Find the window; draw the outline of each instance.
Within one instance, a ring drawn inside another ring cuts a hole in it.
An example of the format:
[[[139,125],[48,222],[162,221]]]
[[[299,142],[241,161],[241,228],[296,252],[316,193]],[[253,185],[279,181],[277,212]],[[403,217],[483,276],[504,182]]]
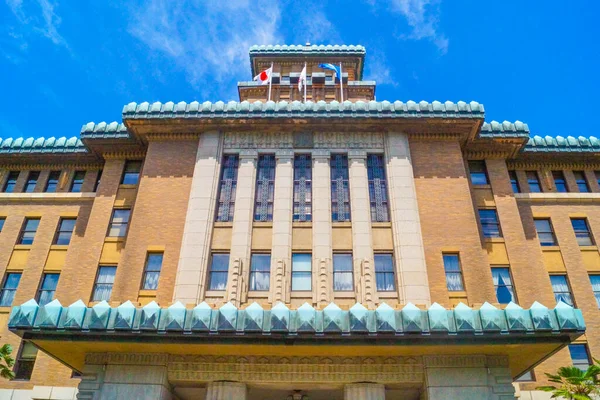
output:
[[[84,181],[86,172],[84,171],[75,171],[71,185],[70,190],[70,192],[81,192],[83,183]]]
[[[5,223],[6,217],[0,217],[0,232],[1,232]]]
[[[561,171],[552,171],[552,173],[557,193],[558,192],[568,192],[564,175],[565,174]]]
[[[509,268],[507,267],[492,267],[491,270],[497,299],[498,303],[503,304],[507,304],[515,301],[515,297]]]
[[[59,223],[58,230],[55,237],[54,244],[59,245],[69,245],[75,226],[76,220],[75,218],[61,218]]]
[[[526,174],[529,187],[529,191],[532,193],[538,193],[542,191],[541,188],[539,179],[537,171],[527,171]]]
[[[126,236],[130,215],[131,209],[115,209],[112,216],[109,227],[108,236],[111,237],[122,237]]]
[[[595,174],[598,185],[600,186],[600,171],[595,171]]]
[[[250,271],[250,281],[249,290],[254,291],[268,291],[270,287],[270,280],[271,254],[252,254],[251,258]]]
[[[114,282],[117,268],[116,266],[99,266],[97,275],[92,296],[92,301],[96,302],[103,301],[109,301],[110,299]]]
[[[103,172],[102,168],[101,170],[98,171],[96,178],[96,180],[93,191],[96,192],[98,188],[101,181],[102,176]]]
[[[479,209],[479,216],[482,228],[483,234],[485,238],[497,238],[502,237],[500,226],[496,210],[492,209]]]
[[[571,220],[572,226],[576,236],[577,241],[580,246],[590,246],[595,244],[591,235],[587,221],[585,218],[572,218]]]
[[[61,171],[51,171],[49,174],[48,180],[44,191],[48,193],[52,193],[56,192],[58,187]]]
[[[20,349],[19,354],[16,360],[14,370],[15,376],[14,380],[30,380],[34,367],[35,362],[37,355],[38,350],[32,343],[23,341]]]
[[[570,344],[568,346],[571,358],[574,366],[584,371],[591,365],[590,359],[588,351],[586,344]]]
[[[158,287],[158,283],[163,261],[163,253],[148,253],[145,268],[142,286],[142,290],[156,290]]]
[[[446,278],[447,286],[448,291],[464,291],[464,287],[460,265],[459,254],[443,254],[443,259]]]
[[[7,178],[6,182],[4,186],[4,190],[2,190],[6,193],[13,193],[16,185],[17,180],[19,176],[19,171],[10,171]]]
[[[265,222],[272,221],[273,217],[274,184],[275,176],[275,155],[259,155],[256,182],[255,208],[254,217],[255,221]]]
[[[310,291],[312,287],[312,258],[311,254],[305,253],[296,253],[292,255],[292,274],[291,291]]]
[[[232,222],[234,213],[236,192],[239,160],[237,155],[225,155],[223,161],[219,189],[218,206],[216,220],[220,222]]]
[[[376,278],[376,285],[377,291],[395,291],[395,276],[394,271],[393,258],[392,254],[374,254],[374,262]]]
[[[561,301],[573,307],[573,297],[569,285],[567,281],[566,275],[550,275],[550,278],[555,299],[557,303]]]
[[[40,286],[38,290],[37,299],[38,305],[42,306],[49,303],[53,300],[56,288],[59,278],[60,274],[56,273],[44,273],[42,279]]]
[[[573,171],[573,173],[579,192],[584,193],[586,193],[590,191],[585,175],[584,171]]]
[[[331,156],[331,184],[332,218],[332,222],[339,222],[350,221],[350,205],[349,182],[348,159],[346,155],[340,154],[335,154]]]
[[[30,193],[34,192],[38,179],[39,179],[40,171],[30,171],[28,175],[28,176],[24,190],[25,193]]]
[[[40,222],[40,218],[25,218],[24,224],[20,235],[19,244],[28,245],[33,244],[34,238]]]
[[[535,376],[533,370],[534,369],[531,369],[523,374],[518,378],[514,381],[517,382],[531,382],[535,381]]]
[[[333,254],[333,281],[334,291],[353,291],[353,261],[352,254]]]
[[[22,275],[19,271],[19,273],[6,273],[2,288],[0,292],[0,306],[5,307],[11,306],[13,302],[15,294],[19,284]]]
[[[537,233],[541,246],[556,246],[557,242],[550,219],[534,219],[534,221]]]
[[[374,222],[389,222],[387,186],[385,171],[385,167],[383,155],[371,154],[367,158],[367,165],[369,192],[370,201],[371,219]]]
[[[516,193],[520,193],[520,189],[517,176],[516,173],[516,171],[512,170],[509,171],[509,177],[513,192]]]
[[[598,308],[600,308],[600,275],[591,275],[589,276],[592,287],[593,292],[595,296]]]
[[[226,289],[227,282],[228,278],[229,258],[229,254],[217,253],[212,254],[209,279],[209,290],[217,290],[221,291]]]
[[[302,155],[296,155],[294,159],[294,208],[293,221],[312,221],[312,165],[311,156],[307,154]]]
[[[485,185],[489,184],[486,167],[485,161],[481,160],[476,161],[468,161],[468,165],[470,174],[471,183],[474,185]]]
[[[121,184],[128,185],[137,185],[139,181],[139,177],[142,165],[142,161],[127,161],[125,164],[124,171],[121,182]]]

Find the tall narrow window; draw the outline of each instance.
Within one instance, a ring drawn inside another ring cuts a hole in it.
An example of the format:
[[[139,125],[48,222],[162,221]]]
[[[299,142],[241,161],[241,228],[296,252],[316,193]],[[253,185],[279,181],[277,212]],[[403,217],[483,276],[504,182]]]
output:
[[[0,217],[0,233],[3,229],[3,227],[5,223],[6,217]]]
[[[443,254],[443,259],[448,292],[449,291],[464,291],[464,287],[461,270],[459,256],[458,254]]]
[[[498,238],[503,236],[501,231],[497,213],[495,209],[479,209],[479,216],[483,234],[485,238]]]
[[[250,281],[249,290],[254,291],[268,291],[270,287],[270,274],[271,254],[252,254],[251,258],[250,271]]]
[[[239,160],[237,155],[224,155],[223,160],[219,190],[218,207],[216,220],[220,222],[232,222],[234,213]]]
[[[580,193],[586,193],[590,191],[585,175],[584,171],[573,171],[573,174],[575,178],[576,183]]]
[[[568,192],[564,175],[563,171],[552,171],[552,173],[557,193],[558,192],[562,192],[560,193]]]
[[[555,299],[557,303],[561,301],[571,306],[575,305],[573,304],[573,297],[567,280],[566,275],[550,275],[550,278]]]
[[[137,185],[139,181],[139,177],[141,170],[142,165],[142,161],[136,160],[134,161],[128,161],[125,163],[124,172],[121,180],[121,184],[128,185]]]
[[[28,175],[27,181],[24,190],[25,193],[30,193],[34,192],[34,190],[37,184],[38,178],[39,180],[40,171],[30,171]]]
[[[587,345],[583,344],[570,344],[568,346],[573,365],[583,371],[586,371],[589,366],[591,365],[589,353],[587,347]]]
[[[114,282],[117,268],[116,266],[100,266],[98,270],[92,296],[92,301],[96,302],[103,301],[109,301],[110,299]]]
[[[70,190],[70,192],[81,192],[86,172],[84,171],[75,171],[71,185]]]
[[[520,193],[520,187],[519,185],[517,176],[516,171],[512,170],[509,171],[509,177],[513,193]]]
[[[599,186],[600,186],[600,171],[595,171],[595,174],[596,180]]]
[[[374,254],[374,262],[376,278],[376,285],[377,291],[395,291],[395,278],[393,258],[392,254]]]
[[[228,277],[229,258],[229,254],[220,253],[212,254],[211,260],[211,264],[209,272],[209,290],[213,290],[222,291],[226,289]]]
[[[333,254],[333,283],[335,291],[353,291],[353,261],[352,254]]]
[[[515,301],[515,297],[511,278],[510,271],[508,267],[492,267],[491,270],[497,299],[498,303],[507,304]]]
[[[23,341],[16,360],[14,370],[15,376],[14,380],[30,380],[33,371],[38,350],[32,343]]]
[[[16,291],[18,287],[21,277],[21,273],[12,272],[6,274],[0,293],[0,307],[7,307],[12,305]]]
[[[98,188],[101,181],[102,175],[104,170],[100,169],[97,174],[96,179],[96,180],[93,191],[96,192]]]
[[[42,306],[49,303],[53,300],[60,274],[56,273],[44,273],[38,290],[37,299],[38,305]]]
[[[485,161],[481,160],[475,161],[468,161],[468,165],[472,185],[485,185],[489,184],[486,167]]]
[[[10,171],[4,186],[3,192],[8,193],[13,193],[16,185],[17,180],[19,176],[19,171]]]
[[[589,276],[592,287],[593,292],[596,299],[597,305],[599,309],[600,307],[600,275],[596,274],[589,275]]]
[[[69,245],[74,229],[76,221],[76,218],[62,218],[59,222],[58,229],[54,240],[54,244],[59,245]]]
[[[385,167],[383,155],[377,154],[370,154],[367,158],[368,180],[370,201],[371,219],[374,222],[389,222],[387,184],[385,172]]]
[[[61,171],[51,171],[49,174],[48,180],[44,191],[48,193],[52,193],[56,192],[58,187]]]
[[[307,253],[296,253],[292,255],[292,274],[291,291],[310,291],[312,288],[312,255]]]
[[[594,245],[594,243],[586,218],[572,218],[571,221],[574,232],[579,246],[590,246]]]
[[[115,209],[112,216],[109,227],[108,234],[109,237],[122,237],[126,236],[128,226],[130,217],[131,209]]]
[[[301,154],[294,157],[294,209],[293,220],[303,222],[312,220],[312,163],[311,156],[307,154]]]
[[[553,229],[550,219],[534,219],[534,221],[537,233],[541,246],[556,246],[557,244],[556,238]]]
[[[526,174],[529,187],[529,191],[532,193],[538,193],[542,191],[537,171],[527,171]]]
[[[142,286],[142,290],[155,290],[158,288],[158,284],[163,261],[163,253],[148,253],[146,261]]]
[[[331,156],[331,190],[332,212],[332,222],[339,222],[350,221],[350,205],[349,180],[348,159],[346,155],[340,154],[335,154]]]
[[[34,239],[40,222],[40,218],[26,218],[24,222],[22,230],[20,235],[19,244],[28,245],[33,244]]]
[[[273,217],[274,186],[275,176],[275,155],[259,155],[256,182],[255,210],[254,217],[254,221],[265,222],[272,221]]]

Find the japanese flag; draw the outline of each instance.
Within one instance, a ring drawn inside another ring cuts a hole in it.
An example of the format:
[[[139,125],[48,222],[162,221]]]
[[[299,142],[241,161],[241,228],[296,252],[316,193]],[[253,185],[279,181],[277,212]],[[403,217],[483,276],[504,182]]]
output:
[[[270,83],[272,74],[272,67],[269,68],[263,71],[253,78],[254,81],[258,81],[261,85],[265,85]]]

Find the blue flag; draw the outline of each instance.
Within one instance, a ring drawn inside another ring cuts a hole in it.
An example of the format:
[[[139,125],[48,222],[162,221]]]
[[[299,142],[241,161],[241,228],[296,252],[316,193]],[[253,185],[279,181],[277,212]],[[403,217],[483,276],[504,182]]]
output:
[[[340,67],[336,65],[329,63],[323,63],[318,65],[318,67],[322,69],[327,69],[335,71],[336,74],[339,79],[342,79],[341,74]]]

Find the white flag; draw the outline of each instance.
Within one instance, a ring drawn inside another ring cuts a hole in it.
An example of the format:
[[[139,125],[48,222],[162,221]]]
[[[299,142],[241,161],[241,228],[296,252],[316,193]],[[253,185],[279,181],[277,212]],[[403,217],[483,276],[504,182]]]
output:
[[[306,84],[306,65],[305,65],[300,75],[298,83],[298,87],[299,91],[302,91],[303,86],[307,85]]]
[[[273,67],[271,67],[263,71],[253,78],[254,81],[257,81],[261,83],[261,85],[265,85],[270,83],[271,81],[272,75],[272,71]]]

